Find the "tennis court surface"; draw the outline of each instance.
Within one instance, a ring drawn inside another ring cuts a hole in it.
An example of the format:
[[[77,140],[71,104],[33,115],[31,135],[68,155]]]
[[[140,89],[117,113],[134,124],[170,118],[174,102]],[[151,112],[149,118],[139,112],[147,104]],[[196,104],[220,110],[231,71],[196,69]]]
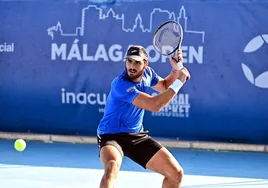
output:
[[[13,141],[7,140],[0,140],[0,187],[5,188],[98,188],[99,182],[103,173],[102,167],[98,157],[98,150],[97,145],[91,144],[50,143],[34,141],[28,142],[27,149],[23,152],[17,152],[13,147]],[[262,153],[240,152],[220,152],[199,150],[171,149],[170,150],[180,162],[185,171],[185,177],[183,183],[183,188],[268,188],[268,154]],[[154,188],[161,187],[162,176],[144,169],[137,165],[125,157],[117,181],[116,187],[121,188]]]

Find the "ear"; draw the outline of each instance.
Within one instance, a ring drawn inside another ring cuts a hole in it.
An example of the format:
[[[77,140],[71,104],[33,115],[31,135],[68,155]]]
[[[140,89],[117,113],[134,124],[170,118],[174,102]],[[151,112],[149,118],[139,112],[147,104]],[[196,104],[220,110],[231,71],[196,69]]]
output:
[[[149,63],[147,62],[149,61],[144,61],[145,68],[146,67],[147,67]]]

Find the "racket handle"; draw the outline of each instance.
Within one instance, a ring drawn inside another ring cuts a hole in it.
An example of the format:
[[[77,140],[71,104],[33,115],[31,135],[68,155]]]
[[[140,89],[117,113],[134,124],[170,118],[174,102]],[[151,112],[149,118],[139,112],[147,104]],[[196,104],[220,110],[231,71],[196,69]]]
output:
[[[179,70],[183,68],[184,67],[182,63],[173,57],[171,58],[176,61],[178,66]]]

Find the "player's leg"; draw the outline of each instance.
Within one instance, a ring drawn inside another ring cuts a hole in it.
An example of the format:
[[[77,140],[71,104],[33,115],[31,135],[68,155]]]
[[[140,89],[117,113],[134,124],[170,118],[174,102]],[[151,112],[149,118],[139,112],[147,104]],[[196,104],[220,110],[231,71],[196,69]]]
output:
[[[163,147],[150,159],[146,165],[146,168],[161,174],[165,177],[163,181],[162,187],[165,188],[180,188],[184,174],[183,169],[173,155],[164,147]]]
[[[99,140],[98,139],[100,151],[100,158],[103,164],[104,168],[104,173],[100,183],[100,188],[114,188],[115,181],[117,177],[122,161],[123,153],[121,148],[118,143],[114,140],[106,140],[103,138]]]
[[[183,175],[183,170],[181,166],[180,166],[178,162],[169,151],[158,142],[153,139],[146,134],[139,133],[134,136],[129,137],[134,141],[132,141],[131,152],[124,154],[137,163],[144,167],[144,168],[149,169],[158,173],[162,174],[165,178],[164,177],[162,188],[180,188]]]

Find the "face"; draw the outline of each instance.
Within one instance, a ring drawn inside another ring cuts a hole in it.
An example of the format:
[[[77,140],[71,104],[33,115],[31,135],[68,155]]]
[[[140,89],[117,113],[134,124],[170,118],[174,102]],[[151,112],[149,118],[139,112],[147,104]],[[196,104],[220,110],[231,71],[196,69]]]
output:
[[[146,61],[135,61],[134,59],[128,58],[126,60],[126,71],[129,79],[134,80],[142,76],[143,73],[148,64]]]

